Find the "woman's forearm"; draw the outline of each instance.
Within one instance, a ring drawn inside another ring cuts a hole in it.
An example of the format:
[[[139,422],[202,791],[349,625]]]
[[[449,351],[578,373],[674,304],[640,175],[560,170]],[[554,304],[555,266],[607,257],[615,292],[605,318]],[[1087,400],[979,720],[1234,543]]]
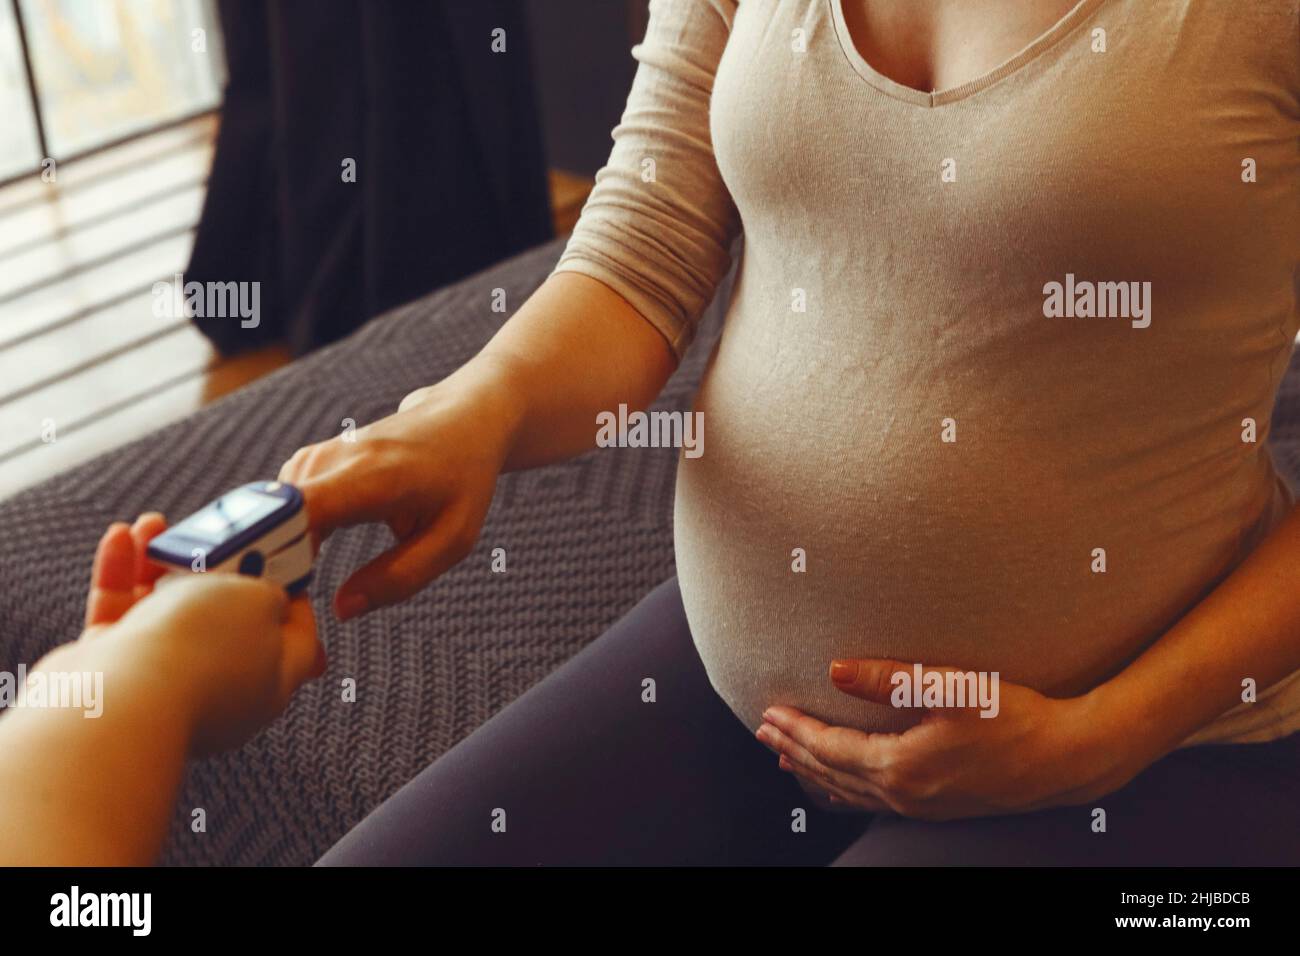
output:
[[[431,390],[475,393],[490,407],[489,418],[508,431],[506,470],[539,466],[585,452],[594,446],[597,432],[596,415],[603,411],[616,411],[620,402],[638,410],[651,403],[675,368],[675,358],[665,339],[618,294],[594,279],[575,273],[554,274],[529,298],[475,358]]]
[[[1143,765],[1167,752],[1243,699],[1243,681],[1250,677],[1260,692],[1300,668],[1300,516],[1299,507],[1288,515],[1236,570],[1131,665],[1092,692],[1096,712],[1143,752],[1134,756]]]

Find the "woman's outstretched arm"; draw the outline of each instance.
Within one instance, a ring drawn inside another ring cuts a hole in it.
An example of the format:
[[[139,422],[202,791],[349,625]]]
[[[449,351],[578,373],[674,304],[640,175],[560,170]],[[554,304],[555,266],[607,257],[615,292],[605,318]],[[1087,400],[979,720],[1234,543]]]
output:
[[[617,294],[587,276],[564,273],[551,276],[476,357],[441,382],[409,394],[396,413],[356,431],[352,442],[337,438],[301,449],[281,468],[279,477],[302,490],[317,541],[340,527],[371,521],[387,523],[397,539],[393,547],[353,574],[334,597],[335,612],[344,619],[405,599],[467,555],[473,547],[490,504],[498,475],[504,470],[536,466],[582,453],[595,446],[598,413],[624,403],[639,410],[651,402],[673,370],[675,362],[667,341]]]
[[[646,407],[663,387],[728,266],[739,219],[713,154],[708,112],[715,73],[730,34],[737,0],[655,0],[644,41],[632,49],[639,66],[609,157],[554,272],[505,324],[482,352],[450,377],[407,396],[396,413],[355,432],[356,442],[333,439],[300,449],[283,467],[279,477],[302,488],[317,539],[344,525],[384,521],[398,539],[392,548],[352,575],[335,596],[335,611],[343,619],[403,600],[469,553],[478,535],[500,471],[551,463],[595,447],[598,413]]]

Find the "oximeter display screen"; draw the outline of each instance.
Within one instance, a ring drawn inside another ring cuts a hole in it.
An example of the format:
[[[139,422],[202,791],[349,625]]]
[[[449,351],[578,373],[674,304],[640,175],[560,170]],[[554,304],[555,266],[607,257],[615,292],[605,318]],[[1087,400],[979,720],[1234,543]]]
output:
[[[282,499],[241,488],[227,494],[177,525],[174,530],[179,534],[209,541],[220,541],[241,530],[254,524],[283,505]]]

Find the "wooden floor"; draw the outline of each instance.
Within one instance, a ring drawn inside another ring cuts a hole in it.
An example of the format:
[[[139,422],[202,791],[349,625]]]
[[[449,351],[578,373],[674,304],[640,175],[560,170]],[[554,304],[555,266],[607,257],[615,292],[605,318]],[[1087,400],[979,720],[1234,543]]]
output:
[[[164,425],[290,361],[286,348],[273,346],[232,359],[223,359],[186,320],[157,319],[152,314],[152,285],[185,270],[205,192],[217,123],[215,117],[205,117],[59,167],[56,184],[46,184],[36,175],[0,189],[0,498]],[[558,234],[570,230],[592,185],[589,179],[551,172],[552,205]]]

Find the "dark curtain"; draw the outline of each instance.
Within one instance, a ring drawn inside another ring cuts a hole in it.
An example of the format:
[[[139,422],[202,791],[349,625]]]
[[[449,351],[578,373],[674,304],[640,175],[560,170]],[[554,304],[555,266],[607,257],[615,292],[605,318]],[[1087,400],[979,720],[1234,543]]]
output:
[[[552,230],[540,126],[535,105],[528,28],[522,2],[479,0],[220,0],[229,75],[209,189],[185,280],[201,282],[260,281],[260,326],[243,329],[238,318],[197,317],[198,327],[225,353],[284,339],[297,354],[339,338],[372,316],[549,238]],[[356,161],[356,182],[343,181],[343,162]],[[494,30],[505,30],[505,52],[492,51]]]

